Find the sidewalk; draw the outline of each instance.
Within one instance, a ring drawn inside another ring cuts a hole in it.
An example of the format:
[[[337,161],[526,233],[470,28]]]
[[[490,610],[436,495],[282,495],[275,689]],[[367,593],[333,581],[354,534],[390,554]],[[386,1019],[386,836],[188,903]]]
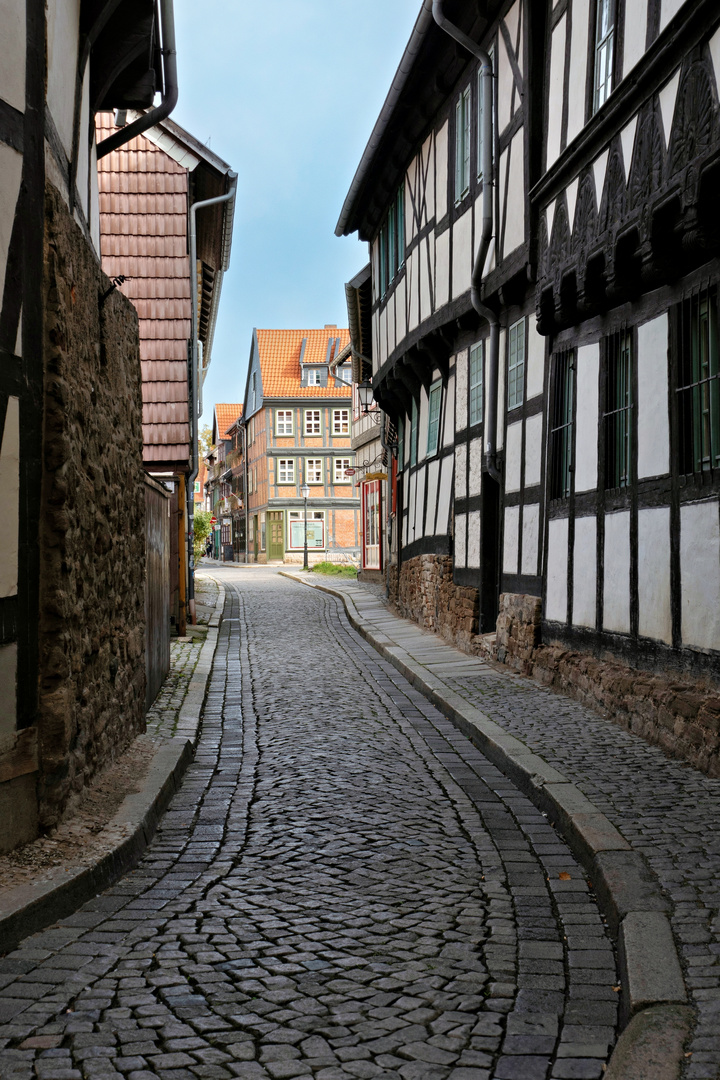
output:
[[[687,1080],[720,1077],[720,781],[709,778],[581,705],[495,664],[464,654],[435,635],[392,613],[377,590],[356,582],[294,572],[285,575],[341,598],[352,625],[469,737],[492,762],[502,768],[559,827],[591,872],[594,885],[616,930],[627,983],[624,989],[626,1016],[642,1013],[646,1026],[661,1003],[690,1001],[698,1026],[680,1062]]]
[[[2,859],[9,864],[2,876],[13,883],[0,890],[0,954],[8,951],[21,938],[44,927],[71,912],[113,882],[135,864],[146,849],[193,756],[199,733],[201,709],[213,660],[224,601],[224,589],[210,578],[206,587],[198,589],[198,620],[202,632],[171,641],[171,667],[157,698],[146,716],[147,733],[136,738],[123,756],[136,762],[139,779],[127,780],[132,793],[126,795],[113,817],[94,821],[92,805],[84,812],[82,801],[77,812],[59,825],[55,838],[43,837]],[[103,773],[95,779],[101,786],[108,774]]]

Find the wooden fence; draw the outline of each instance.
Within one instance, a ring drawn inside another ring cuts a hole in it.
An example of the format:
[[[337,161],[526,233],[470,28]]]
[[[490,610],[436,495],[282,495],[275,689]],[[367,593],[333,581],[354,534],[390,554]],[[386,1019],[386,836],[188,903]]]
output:
[[[170,547],[171,543],[170,514],[171,493],[161,484],[146,475],[145,482],[146,523],[145,640],[146,680],[146,710],[151,706],[170,667]]]

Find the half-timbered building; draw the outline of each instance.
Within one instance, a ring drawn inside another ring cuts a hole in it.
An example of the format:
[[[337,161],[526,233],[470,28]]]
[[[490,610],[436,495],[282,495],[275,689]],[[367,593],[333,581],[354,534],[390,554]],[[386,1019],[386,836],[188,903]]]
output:
[[[603,675],[582,657],[645,669],[648,677],[635,683],[647,697],[665,693],[665,733],[656,707],[644,730],[666,746],[708,764],[689,744],[720,749],[710,719],[695,737],[670,701],[672,679],[714,684],[720,660],[720,370],[718,358],[718,180],[720,176],[720,14],[715,3],[672,0],[505,0],[474,5],[426,0],[349,191],[336,229],[339,235],[356,232],[370,244],[372,275],[372,381],[375,397],[397,425],[394,565],[390,591],[400,610],[473,652],[492,646],[482,635],[497,629],[497,654],[526,671],[539,671],[559,656],[579,658],[561,685],[575,691]],[[634,706],[619,677],[613,690],[595,699],[629,715]]]
[[[141,450],[140,375],[136,314],[100,271],[97,161],[110,147],[96,143],[95,115],[99,110],[151,109],[150,123],[171,111],[177,95],[172,0],[99,3],[88,0],[1,0],[0,5],[0,461],[0,551],[0,851],[33,837],[39,826],[54,824],[70,797],[142,727],[145,699],[143,583],[145,502]],[[153,107],[157,90],[163,103]]]

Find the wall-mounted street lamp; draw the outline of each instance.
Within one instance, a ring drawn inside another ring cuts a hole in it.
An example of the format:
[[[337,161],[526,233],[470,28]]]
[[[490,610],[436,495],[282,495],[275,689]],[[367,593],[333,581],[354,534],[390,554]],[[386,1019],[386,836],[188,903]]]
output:
[[[373,390],[371,382],[366,377],[357,387],[358,394],[363,413],[367,414],[371,405],[373,404]]]
[[[307,504],[310,492],[310,487],[306,482],[301,487],[301,495],[304,501],[304,560],[303,571],[307,572],[309,570],[308,561],[308,529],[307,508]]]

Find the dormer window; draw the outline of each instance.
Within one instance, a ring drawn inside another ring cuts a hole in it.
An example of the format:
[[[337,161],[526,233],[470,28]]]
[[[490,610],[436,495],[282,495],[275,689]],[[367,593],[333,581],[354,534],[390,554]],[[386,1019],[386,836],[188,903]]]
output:
[[[328,386],[328,369],[323,365],[309,366],[311,365],[303,365],[301,375],[301,386]]]
[[[307,382],[309,386],[321,386],[321,374],[319,369],[310,369],[308,372]]]

